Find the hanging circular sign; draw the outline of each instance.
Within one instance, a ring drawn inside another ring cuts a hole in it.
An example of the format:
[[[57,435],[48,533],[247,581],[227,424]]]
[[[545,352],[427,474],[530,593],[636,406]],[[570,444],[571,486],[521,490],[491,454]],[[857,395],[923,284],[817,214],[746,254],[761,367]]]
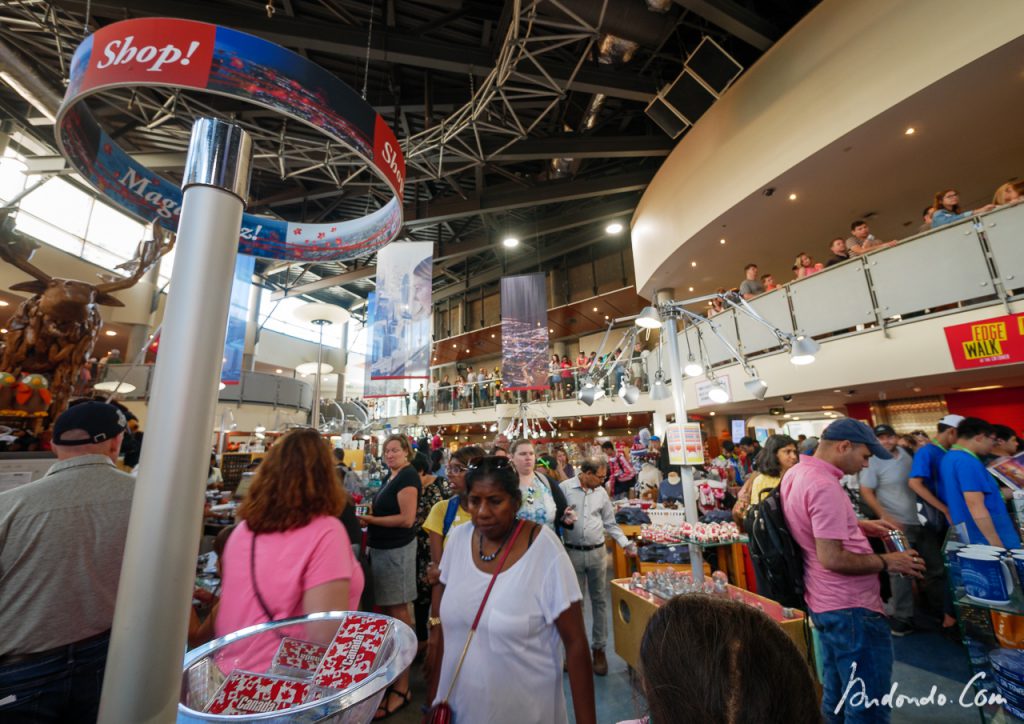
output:
[[[231,97],[278,112],[324,133],[328,154],[331,144],[342,144],[357,155],[384,181],[395,195],[386,205],[363,217],[342,222],[306,224],[245,213],[239,239],[239,252],[256,256],[295,261],[341,260],[367,254],[394,240],[402,226],[402,197],[405,169],[403,154],[393,132],[368,103],[340,79],[300,55],[255,36],[211,24],[172,18],[124,20],[104,27],[84,40],[73,56],[68,89],[56,119],[57,141],[62,153],[74,167],[100,191],[127,212],[147,222],[155,220],[169,230],[176,230],[182,201],[182,189],[135,161],[101,128],[84,101],[90,95],[114,88],[154,87],[194,90]]]

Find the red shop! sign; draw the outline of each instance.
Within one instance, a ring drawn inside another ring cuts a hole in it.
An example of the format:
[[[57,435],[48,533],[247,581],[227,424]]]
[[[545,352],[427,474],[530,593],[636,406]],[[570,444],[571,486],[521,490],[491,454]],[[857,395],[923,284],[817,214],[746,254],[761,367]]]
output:
[[[1014,314],[944,328],[953,364],[956,369],[972,369],[1020,362],[1024,362],[1024,314]]]

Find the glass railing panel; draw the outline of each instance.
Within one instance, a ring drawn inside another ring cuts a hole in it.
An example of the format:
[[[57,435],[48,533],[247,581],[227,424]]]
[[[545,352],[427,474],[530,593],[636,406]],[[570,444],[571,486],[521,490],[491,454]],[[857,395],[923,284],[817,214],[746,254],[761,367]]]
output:
[[[786,290],[781,288],[758,297],[749,302],[751,307],[766,320],[784,332],[794,332]],[[775,333],[765,326],[743,314],[738,314],[737,319],[739,337],[742,341],[744,354],[755,354],[778,348],[780,343]]]
[[[858,259],[831,268],[790,284],[789,291],[797,327],[796,332],[803,335],[815,336],[849,330],[863,324],[875,322],[874,307],[862,261]]]
[[[999,278],[1007,292],[1024,289],[1024,203],[1001,208],[980,217]]]
[[[913,313],[959,302],[994,296],[995,292],[987,260],[972,220],[967,220],[934,230],[930,233],[901,243],[894,247],[870,254],[866,257],[880,314],[885,318]]]

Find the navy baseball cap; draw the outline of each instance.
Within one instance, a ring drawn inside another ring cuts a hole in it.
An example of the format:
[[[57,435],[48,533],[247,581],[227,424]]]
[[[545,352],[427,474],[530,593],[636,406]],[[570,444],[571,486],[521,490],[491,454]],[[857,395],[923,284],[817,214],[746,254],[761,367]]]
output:
[[[71,406],[58,417],[53,427],[52,444],[64,446],[79,446],[99,443],[117,436],[127,428],[127,418],[121,410],[113,405],[98,401],[89,401]],[[72,440],[62,440],[62,435],[77,430],[84,431],[89,437]]]
[[[823,432],[821,436],[821,440],[840,441],[847,441],[867,445],[873,455],[884,460],[892,459],[892,455],[880,444],[872,429],[862,422],[851,418],[842,418],[831,423]]]

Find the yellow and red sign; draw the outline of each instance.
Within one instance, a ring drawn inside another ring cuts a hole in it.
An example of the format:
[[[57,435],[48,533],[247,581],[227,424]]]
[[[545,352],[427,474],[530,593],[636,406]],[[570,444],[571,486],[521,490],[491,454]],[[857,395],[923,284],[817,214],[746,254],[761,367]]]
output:
[[[1024,362],[1024,314],[1013,314],[970,323],[946,327],[945,332],[953,364],[956,369],[970,369]]]

